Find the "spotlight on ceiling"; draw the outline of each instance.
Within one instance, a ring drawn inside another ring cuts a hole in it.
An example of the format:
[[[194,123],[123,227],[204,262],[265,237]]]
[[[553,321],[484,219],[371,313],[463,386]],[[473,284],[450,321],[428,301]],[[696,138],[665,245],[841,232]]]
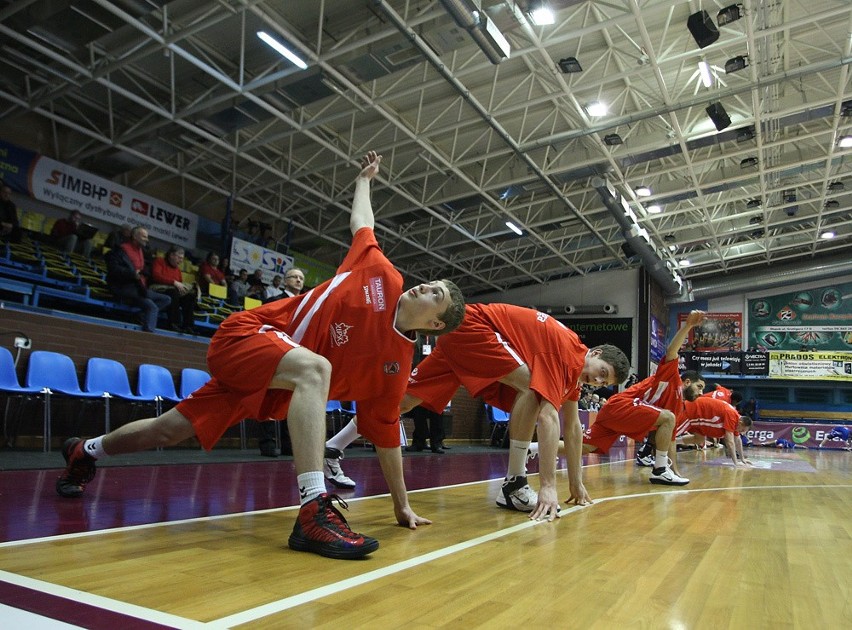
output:
[[[702,60],[698,62],[699,73],[703,85],[708,88],[712,86],[713,80],[710,66],[706,61]]]
[[[750,200],[746,203],[746,208],[749,209],[754,209],[762,207],[762,203],[761,199],[755,198]]]
[[[727,74],[733,73],[748,67],[748,55],[739,55],[728,60],[725,64],[725,70]]]
[[[833,199],[825,201],[824,206],[825,209],[836,209],[840,207],[840,205],[839,201]]]
[[[601,117],[606,115],[608,111],[608,108],[606,104],[600,101],[596,101],[589,103],[586,107],[589,116],[596,117]]]
[[[832,192],[840,192],[845,190],[845,184],[841,181],[834,181],[829,184],[828,190]]]
[[[662,213],[662,208],[661,206],[657,204],[653,204],[646,207],[648,213],[653,214],[658,214]]]
[[[649,186],[643,185],[639,185],[634,191],[637,196],[642,197],[648,197],[652,195],[652,191]]]
[[[717,22],[720,27],[742,18],[742,13],[743,5],[739,4],[733,4],[724,8],[717,13]]]
[[[833,230],[827,230],[823,232],[822,232],[820,236],[822,239],[826,239],[826,240],[835,238],[836,234]]]
[[[737,142],[745,142],[754,139],[756,134],[755,127],[751,125],[737,130],[736,139]]]
[[[306,69],[308,64],[304,61],[288,48],[264,31],[257,31],[256,36],[277,52],[299,68]]]
[[[568,74],[571,73],[579,73],[583,71],[583,70],[578,60],[574,57],[569,57],[558,60],[558,65],[562,73]]]
[[[623,140],[620,135],[616,133],[612,133],[604,136],[603,141],[608,146],[614,146],[623,144]]]
[[[852,147],[852,136],[847,135],[840,138],[837,145],[841,148],[847,148]]]
[[[531,0],[528,4],[528,14],[532,23],[537,26],[551,25],[555,23],[555,15],[553,11],[545,0]]]
[[[755,167],[757,167],[759,162],[757,157],[749,157],[741,160],[740,165],[741,168],[744,169]]]

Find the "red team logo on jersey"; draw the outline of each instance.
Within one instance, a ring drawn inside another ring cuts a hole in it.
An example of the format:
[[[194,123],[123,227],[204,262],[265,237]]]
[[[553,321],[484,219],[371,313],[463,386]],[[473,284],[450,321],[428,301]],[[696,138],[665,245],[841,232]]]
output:
[[[345,344],[349,341],[348,333],[352,326],[344,323],[335,323],[330,326],[331,343],[335,346],[339,347]]]
[[[400,373],[400,366],[398,362],[388,362],[384,364],[384,373],[388,375],[394,375]]]
[[[370,297],[372,302],[374,312],[382,311],[386,311],[386,302],[382,277],[374,277],[369,279],[368,285]]]

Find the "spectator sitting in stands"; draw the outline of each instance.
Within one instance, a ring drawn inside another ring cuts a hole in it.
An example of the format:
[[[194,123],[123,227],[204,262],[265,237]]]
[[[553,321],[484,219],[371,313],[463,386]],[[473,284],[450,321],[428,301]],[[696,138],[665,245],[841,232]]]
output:
[[[238,276],[230,285],[228,289],[228,299],[231,304],[242,307],[244,302],[244,299],[248,294],[250,287],[248,280],[248,271],[242,268],[239,272]]]
[[[166,295],[171,299],[168,311],[169,329],[193,334],[194,311],[198,297],[198,290],[196,285],[183,282],[183,278],[180,267],[185,255],[184,249],[174,245],[169,248],[164,258],[156,258],[153,264],[151,278],[152,282],[151,289]]]
[[[250,297],[255,299],[264,300],[266,289],[266,285],[263,281],[263,273],[262,269],[256,269],[251,277],[248,281],[249,283],[249,288],[246,294],[246,297]]]
[[[275,275],[272,280],[272,284],[265,289],[264,302],[271,302],[286,296],[283,289],[281,287],[282,277],[279,275]]]
[[[155,330],[159,311],[169,306],[171,300],[168,296],[149,289],[145,265],[145,248],[148,242],[148,234],[145,228],[137,227],[132,230],[130,241],[111,251],[106,255],[107,269],[107,283],[111,291],[122,301],[132,306],[136,306],[142,309],[142,329],[150,333]]]
[[[103,246],[105,250],[109,250],[114,249],[129,241],[131,238],[132,225],[125,223],[108,234]]]
[[[77,251],[88,258],[91,253],[93,245],[91,239],[91,235],[87,238],[81,238],[79,233],[82,222],[82,216],[79,211],[74,210],[70,212],[69,217],[57,220],[51,229],[50,236],[53,240],[54,245],[67,253],[72,253]]]
[[[305,274],[300,268],[292,267],[285,273],[284,282],[284,289],[285,297],[293,297],[301,294],[304,289],[305,279]]]
[[[223,286],[227,286],[225,275],[219,268],[219,255],[211,251],[207,256],[204,262],[202,262],[198,269],[197,278],[198,284],[202,295],[208,295],[210,284]]]
[[[0,190],[0,236],[12,242],[17,243],[21,241],[21,230],[16,206],[11,197],[11,188],[4,184]]]

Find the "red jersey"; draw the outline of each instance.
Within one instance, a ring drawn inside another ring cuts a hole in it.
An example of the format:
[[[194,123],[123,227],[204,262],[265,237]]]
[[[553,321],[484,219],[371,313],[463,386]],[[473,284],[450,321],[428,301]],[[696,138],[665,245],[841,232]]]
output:
[[[494,384],[524,363],[529,368],[531,376],[530,388],[558,409],[565,400],[578,400],[580,392],[578,383],[588,350],[575,333],[548,315],[528,308],[504,304],[470,304],[466,306],[464,320],[457,330],[440,337],[434,351],[418,365],[411,378],[408,393],[424,401],[424,406],[434,410],[442,409],[461,383],[475,397],[500,390]],[[507,411],[512,407],[505,395],[498,406]]]
[[[722,400],[728,404],[732,404],[732,395],[733,391],[724,387],[718,385],[713,391],[702,394],[703,397],[707,397]]]
[[[620,397],[631,399],[638,399],[650,405],[671,411],[678,419],[682,418],[684,401],[683,394],[683,385],[679,372],[679,363],[677,358],[660,364],[655,374],[635,384],[611,398]]]
[[[298,344],[326,358],[331,363],[332,371],[329,399],[357,401],[360,433],[379,446],[390,447],[399,445],[399,405],[405,391],[414,353],[415,337],[403,334],[395,327],[398,301],[402,294],[402,277],[379,248],[372,229],[362,228],[355,234],[351,248],[333,278],[302,295],[274,302],[229,316],[220,326],[219,334],[232,335],[252,334],[272,330],[282,331]],[[256,376],[248,373],[245,378],[251,381]]]
[[[739,414],[734,407],[724,401],[705,396],[700,396],[694,401],[685,401],[685,418],[679,422],[676,431],[676,435],[687,433],[699,434],[712,438],[723,438],[728,431],[738,436]]]
[[[152,264],[151,282],[155,284],[163,284],[173,286],[174,281],[183,282],[181,269],[169,265],[166,259],[157,257]]]

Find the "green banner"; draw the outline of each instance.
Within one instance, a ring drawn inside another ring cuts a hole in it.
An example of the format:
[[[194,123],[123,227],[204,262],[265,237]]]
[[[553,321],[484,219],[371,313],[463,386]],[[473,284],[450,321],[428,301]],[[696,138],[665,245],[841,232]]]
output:
[[[768,350],[817,351],[852,351],[852,283],[843,283],[796,292],[748,300],[749,315],[748,326],[750,347]]]

